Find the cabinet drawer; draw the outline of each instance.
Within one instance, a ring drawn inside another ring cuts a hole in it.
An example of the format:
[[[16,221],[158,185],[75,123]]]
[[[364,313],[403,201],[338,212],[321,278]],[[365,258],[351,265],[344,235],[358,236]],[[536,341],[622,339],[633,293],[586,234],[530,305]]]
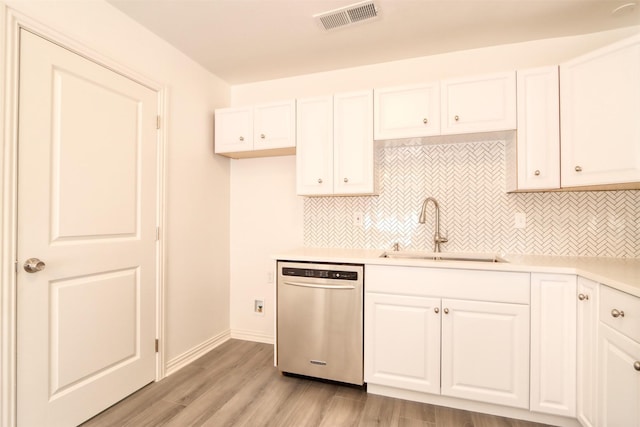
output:
[[[601,287],[599,314],[600,320],[614,329],[640,343],[640,298],[631,295],[611,288],[606,286]]]

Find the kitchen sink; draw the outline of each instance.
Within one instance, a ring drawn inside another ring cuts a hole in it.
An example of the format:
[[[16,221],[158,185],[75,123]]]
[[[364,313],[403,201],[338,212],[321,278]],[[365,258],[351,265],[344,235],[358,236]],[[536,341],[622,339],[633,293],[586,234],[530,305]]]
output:
[[[433,261],[454,261],[477,262],[494,263],[509,262],[495,254],[477,253],[440,253],[430,252],[392,251],[388,251],[379,256],[382,258],[399,259],[409,259]]]

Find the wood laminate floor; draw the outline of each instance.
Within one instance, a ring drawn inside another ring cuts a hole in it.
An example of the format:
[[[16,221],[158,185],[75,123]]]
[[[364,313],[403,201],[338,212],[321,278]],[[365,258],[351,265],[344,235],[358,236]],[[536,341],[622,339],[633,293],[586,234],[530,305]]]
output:
[[[83,424],[84,427],[129,426],[170,426],[175,427],[198,426],[289,426],[293,427],[386,426],[410,427],[415,426],[442,427],[542,427],[539,424],[373,395],[359,389],[307,379],[281,375],[273,365],[273,345],[231,339],[179,371],[159,382],[151,384],[130,396]]]

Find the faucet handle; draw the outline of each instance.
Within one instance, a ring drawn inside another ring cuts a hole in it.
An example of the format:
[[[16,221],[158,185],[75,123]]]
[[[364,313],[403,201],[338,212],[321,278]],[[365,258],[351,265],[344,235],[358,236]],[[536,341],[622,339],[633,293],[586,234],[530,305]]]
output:
[[[392,249],[393,247],[393,251],[399,251],[400,249],[400,245],[397,241],[395,244],[394,242]]]

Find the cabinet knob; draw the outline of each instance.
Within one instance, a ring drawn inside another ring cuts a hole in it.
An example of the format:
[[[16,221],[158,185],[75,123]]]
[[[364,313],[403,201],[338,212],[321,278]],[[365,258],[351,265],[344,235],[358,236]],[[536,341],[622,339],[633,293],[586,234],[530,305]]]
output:
[[[457,115],[455,115],[454,118],[455,121],[459,121],[459,116]]]
[[[539,171],[541,170],[536,170],[534,173],[535,176],[539,176],[541,172]]]
[[[343,181],[345,182],[343,183],[348,183],[348,178],[345,177]]]
[[[436,307],[435,306],[434,311],[437,315],[438,314],[440,310],[438,309],[440,308]]]
[[[423,118],[423,122],[424,124],[428,124],[428,119],[427,118]]]
[[[449,309],[448,308],[444,308],[443,310],[444,314],[448,314],[449,313]]]
[[[589,296],[585,294],[580,294],[579,293],[578,298],[580,301],[589,300]]]
[[[265,134],[261,134],[260,137],[261,139],[265,139]]]
[[[640,361],[635,361],[633,366],[636,371],[640,371]]]
[[[240,141],[244,141],[244,137],[242,136],[240,136],[239,139]]]
[[[612,309],[611,312],[612,317],[616,318],[620,317],[624,317],[625,315],[624,311],[616,309]]]
[[[580,166],[576,166],[575,169],[576,172],[580,172],[582,171],[582,167]]]
[[[323,181],[320,177],[317,181],[319,184],[323,183]]]

